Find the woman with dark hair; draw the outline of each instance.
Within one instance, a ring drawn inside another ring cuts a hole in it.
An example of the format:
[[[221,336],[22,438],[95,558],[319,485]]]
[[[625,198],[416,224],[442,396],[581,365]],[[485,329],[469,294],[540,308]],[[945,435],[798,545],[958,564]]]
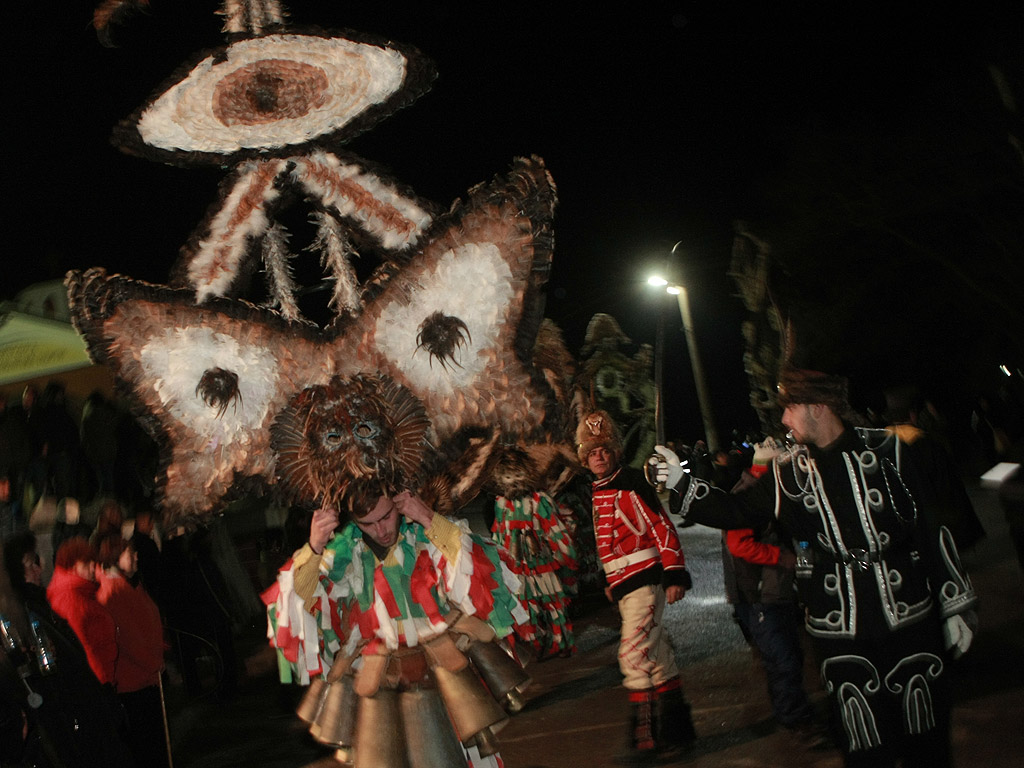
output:
[[[98,544],[98,561],[103,569],[99,576],[98,600],[110,613],[117,627],[117,656],[113,681],[128,718],[128,743],[138,765],[159,767],[169,765],[163,726],[163,713],[160,690],[160,676],[164,666],[163,627],[158,608],[142,586],[131,583],[138,569],[138,556],[133,544],[116,533],[100,540]]]

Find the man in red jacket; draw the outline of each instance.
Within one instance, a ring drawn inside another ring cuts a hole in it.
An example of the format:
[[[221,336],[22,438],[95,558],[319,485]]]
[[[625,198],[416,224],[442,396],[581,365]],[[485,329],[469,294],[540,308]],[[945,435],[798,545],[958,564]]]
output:
[[[55,556],[55,569],[47,591],[47,597],[54,611],[68,622],[84,647],[90,667],[101,684],[113,684],[116,659],[118,654],[115,623],[108,611],[98,602],[94,552],[87,540],[81,537],[74,537],[62,543]]]
[[[619,464],[622,449],[617,429],[608,414],[599,410],[582,419],[577,430],[578,459],[596,476],[592,491],[596,545],[607,583],[606,595],[617,603],[622,621],[618,660],[631,705],[631,722],[627,750],[618,762],[642,766],[655,759],[665,760],[690,748],[695,738],[690,709],[684,698],[670,637],[661,624],[665,605],[682,599],[691,582],[677,532],[641,471]]]

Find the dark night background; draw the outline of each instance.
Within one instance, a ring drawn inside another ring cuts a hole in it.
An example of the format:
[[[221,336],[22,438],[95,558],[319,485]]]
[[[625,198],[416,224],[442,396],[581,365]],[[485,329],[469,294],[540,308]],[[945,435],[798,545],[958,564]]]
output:
[[[659,302],[643,281],[678,242],[720,433],[757,427],[747,399],[740,330],[745,311],[727,274],[735,220],[742,220],[773,248],[773,290],[783,306],[830,343],[822,364],[851,374],[868,403],[883,385],[919,383],[952,418],[967,418],[975,396],[1000,387],[999,363],[1023,369],[1024,290],[1024,162],[1019,104],[1024,98],[1024,3],[934,4],[662,2],[417,3],[291,0],[292,24],[355,29],[414,45],[434,61],[440,74],[431,92],[345,147],[381,165],[420,195],[445,206],[474,184],[506,170],[516,155],[543,156],[559,188],[555,258],[547,308],[576,353],[594,312],[611,312],[636,342],[653,343]],[[173,168],[123,155],[108,143],[109,132],[194,52],[222,44],[214,2],[160,0],[115,31],[116,49],[101,48],[89,24],[94,3],[30,4],[12,24],[6,54],[7,255],[0,299],[73,268],[97,267],[163,283],[179,249],[214,199],[223,170]],[[666,361],[669,432],[690,442],[701,426],[674,301],[664,301],[670,319]]]

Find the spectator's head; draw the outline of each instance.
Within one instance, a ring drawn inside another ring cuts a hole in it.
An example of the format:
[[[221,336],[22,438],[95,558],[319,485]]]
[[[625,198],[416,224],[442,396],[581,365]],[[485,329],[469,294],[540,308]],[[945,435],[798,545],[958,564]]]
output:
[[[85,537],[74,536],[62,543],[58,549],[55,558],[55,567],[74,572],[83,578],[91,581],[95,581],[95,568],[96,556],[93,548]]]
[[[52,380],[47,382],[40,398],[41,404],[45,406],[64,405],[66,401],[66,393],[64,385],[60,381]]]
[[[134,531],[144,536],[149,536],[153,533],[154,527],[153,515],[151,511],[147,509],[140,509],[136,514],[134,526]]]
[[[38,391],[36,387],[30,384],[25,387],[22,393],[21,401],[23,409],[29,412],[33,408],[38,397]]]
[[[104,536],[99,542],[97,548],[97,560],[104,568],[109,569],[116,566],[120,572],[129,578],[133,577],[138,570],[138,562],[136,550],[129,540],[123,538],[117,534]]]
[[[21,592],[28,583],[42,586],[42,566],[36,547],[36,537],[31,531],[25,531],[11,537],[4,545],[4,561],[12,586],[16,591]]]
[[[96,528],[97,533],[102,536],[107,534],[116,532],[120,534],[123,522],[123,513],[120,503],[115,499],[106,499],[102,504],[99,511]]]

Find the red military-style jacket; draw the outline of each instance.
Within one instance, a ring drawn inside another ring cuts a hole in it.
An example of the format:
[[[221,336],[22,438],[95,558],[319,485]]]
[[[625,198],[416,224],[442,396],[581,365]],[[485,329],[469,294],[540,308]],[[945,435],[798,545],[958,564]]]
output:
[[[660,502],[641,472],[630,467],[621,467],[612,474],[593,483],[592,499],[597,553],[614,599],[618,600],[641,586],[653,584],[668,586],[677,585],[689,588],[691,584],[682,548],[674,526],[664,511]]]

